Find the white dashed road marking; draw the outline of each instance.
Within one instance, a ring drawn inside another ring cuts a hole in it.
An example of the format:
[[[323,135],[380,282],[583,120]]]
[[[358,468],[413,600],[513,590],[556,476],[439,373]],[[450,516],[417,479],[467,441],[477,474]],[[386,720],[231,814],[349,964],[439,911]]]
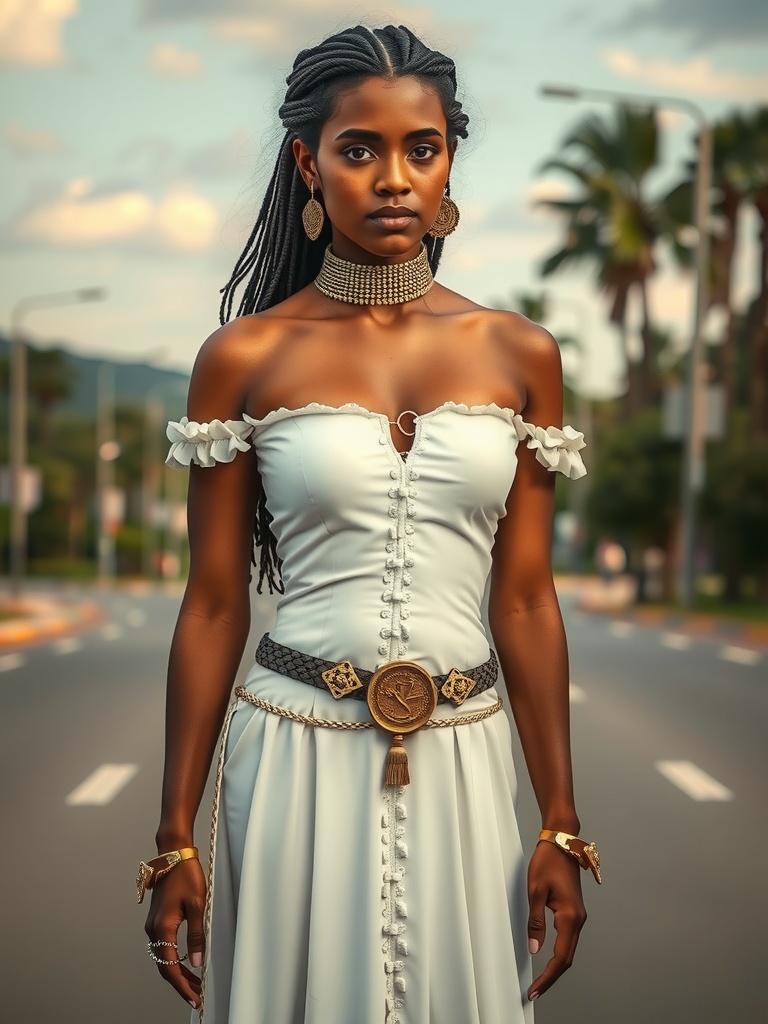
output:
[[[734,646],[725,646],[720,649],[720,657],[725,660],[739,664],[753,666],[757,664],[761,659],[761,654],[756,650]]]
[[[59,654],[69,654],[81,649],[83,644],[81,639],[74,637],[66,637],[54,642],[53,649]]]
[[[660,773],[692,799],[698,801],[726,801],[734,798],[733,792],[690,761],[656,761],[655,766]]]
[[[569,691],[570,703],[579,703],[587,701],[587,694],[581,687],[575,684],[570,684]]]
[[[126,622],[133,627],[140,627],[144,625],[146,621],[146,614],[143,610],[132,608],[127,611],[126,616]]]
[[[93,772],[77,787],[66,797],[66,805],[106,805],[128,784],[138,771],[138,764],[103,764]]]
[[[120,638],[123,634],[123,629],[118,623],[110,623],[102,627],[101,634],[103,638],[108,641],[114,640]]]
[[[9,671],[23,666],[26,660],[23,654],[17,653],[13,653],[4,656],[0,656],[0,672]]]
[[[692,642],[691,637],[685,634],[670,632],[665,632],[662,636],[662,643],[665,647],[676,650],[686,650],[690,648]]]
[[[623,621],[615,621],[610,624],[609,630],[612,635],[623,638],[629,636],[634,632],[635,628],[634,624]]]

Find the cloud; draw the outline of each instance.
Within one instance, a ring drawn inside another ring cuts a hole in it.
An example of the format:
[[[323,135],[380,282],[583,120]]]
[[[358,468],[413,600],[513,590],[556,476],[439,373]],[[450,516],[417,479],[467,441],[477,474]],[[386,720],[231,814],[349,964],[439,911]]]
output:
[[[768,38],[768,6],[764,0],[686,0],[656,0],[650,3],[644,0],[611,26],[611,31],[624,31],[647,27],[677,32],[687,35],[693,45],[697,47],[718,42],[731,41],[762,43]]]
[[[60,153],[65,149],[63,142],[55,133],[49,131],[28,129],[15,122],[8,122],[3,129],[3,137],[7,146],[18,155],[25,157],[30,157]]]
[[[200,54],[192,50],[185,50],[171,42],[158,45],[149,56],[147,62],[152,73],[159,77],[172,78],[197,77],[203,71],[203,61]]]
[[[75,14],[78,8],[78,0],[0,0],[0,63],[40,67],[61,65],[67,61],[62,46],[62,34],[64,22]]]
[[[252,135],[244,130],[238,130],[229,136],[221,140],[203,145],[195,149],[187,158],[182,167],[182,173],[193,177],[216,178],[231,176],[241,177],[256,165],[256,149]]]
[[[327,0],[323,5],[314,0],[285,0],[278,6],[268,0],[144,0],[142,15],[147,24],[160,24],[195,19],[209,21],[215,38],[228,42],[249,44],[271,60],[294,54],[299,47],[308,45],[345,25],[359,21],[370,22],[371,18],[363,9],[350,7],[349,0]],[[386,9],[386,21],[393,24],[406,23],[419,33],[435,23],[432,8],[411,6],[406,2],[395,0]],[[439,30],[443,36],[450,30],[443,21]],[[378,25],[382,18],[374,18]]]
[[[716,69],[708,57],[694,58],[684,63],[675,63],[664,60],[644,61],[629,51],[614,49],[602,53],[603,62],[623,77],[635,79],[657,88],[683,93],[721,98],[733,98],[751,100],[768,100],[768,73],[750,74]]]
[[[143,19],[149,22],[156,22],[203,17],[221,16],[226,17],[251,16],[257,8],[266,9],[268,4],[255,0],[143,0]]]
[[[127,184],[96,188],[90,179],[80,178],[72,181],[56,196],[32,206],[21,212],[7,230],[7,237],[10,242],[65,248],[132,247],[150,251],[199,252],[209,248],[218,230],[219,218],[217,209],[208,199],[186,187],[176,187],[158,200]]]

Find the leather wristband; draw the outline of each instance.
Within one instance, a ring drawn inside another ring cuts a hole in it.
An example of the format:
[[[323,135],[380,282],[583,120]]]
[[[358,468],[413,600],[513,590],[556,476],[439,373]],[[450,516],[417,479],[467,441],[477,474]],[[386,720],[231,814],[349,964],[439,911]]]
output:
[[[581,838],[556,830],[542,829],[539,834],[539,840],[544,840],[552,843],[575,858],[582,868],[591,870],[598,884],[602,884],[600,861],[600,857],[594,842],[588,844]]]
[[[169,872],[178,864],[185,860],[198,859],[199,855],[197,847],[189,847],[161,854],[147,862],[141,861],[136,878],[137,894],[138,905],[142,903],[146,891],[153,889],[159,880]]]

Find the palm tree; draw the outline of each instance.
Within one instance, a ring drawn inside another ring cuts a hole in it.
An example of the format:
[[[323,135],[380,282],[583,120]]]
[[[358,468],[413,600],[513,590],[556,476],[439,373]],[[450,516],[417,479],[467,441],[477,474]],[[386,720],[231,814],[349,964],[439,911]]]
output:
[[[619,330],[627,367],[626,412],[633,413],[659,398],[660,390],[655,358],[647,282],[655,270],[654,246],[661,229],[661,210],[643,194],[647,174],[657,165],[658,137],[655,111],[639,111],[619,105],[612,121],[593,113],[581,120],[563,141],[564,157],[547,160],[541,171],[561,170],[576,180],[581,192],[574,200],[539,200],[539,204],[557,212],[565,219],[566,231],[563,246],[544,261],[541,270],[543,277],[586,261],[595,266],[599,286],[611,300],[610,320]],[[641,297],[643,354],[639,367],[628,356],[626,315],[629,295],[634,289]]]
[[[757,110],[751,122],[751,181],[750,194],[759,218],[759,243],[760,251],[758,291],[748,315],[748,325],[751,342],[750,363],[750,418],[753,429],[764,436],[768,435],[768,107]]]
[[[727,317],[720,361],[728,415],[732,413],[739,401],[739,316],[732,304],[732,274],[738,245],[739,215],[748,199],[752,185],[752,170],[754,142],[749,118],[738,112],[713,125],[713,211],[715,215],[710,240],[710,256],[709,305],[724,307]],[[690,226],[696,165],[693,160],[686,164],[686,178],[671,191],[664,200],[664,209],[668,219],[668,233],[676,241],[675,250],[680,264],[690,266],[692,262],[692,250],[682,241],[684,229]]]

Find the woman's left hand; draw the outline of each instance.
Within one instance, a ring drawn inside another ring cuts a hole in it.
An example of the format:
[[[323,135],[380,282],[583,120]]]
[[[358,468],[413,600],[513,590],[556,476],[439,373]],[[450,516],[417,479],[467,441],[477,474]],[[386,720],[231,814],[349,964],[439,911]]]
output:
[[[528,923],[529,949],[532,954],[543,948],[546,933],[545,906],[553,912],[556,935],[553,954],[540,974],[532,983],[528,991],[528,999],[534,999],[551,987],[572,964],[581,929],[587,918],[581,892],[580,867],[575,859],[547,841],[539,841],[530,860],[528,871],[529,918]]]

